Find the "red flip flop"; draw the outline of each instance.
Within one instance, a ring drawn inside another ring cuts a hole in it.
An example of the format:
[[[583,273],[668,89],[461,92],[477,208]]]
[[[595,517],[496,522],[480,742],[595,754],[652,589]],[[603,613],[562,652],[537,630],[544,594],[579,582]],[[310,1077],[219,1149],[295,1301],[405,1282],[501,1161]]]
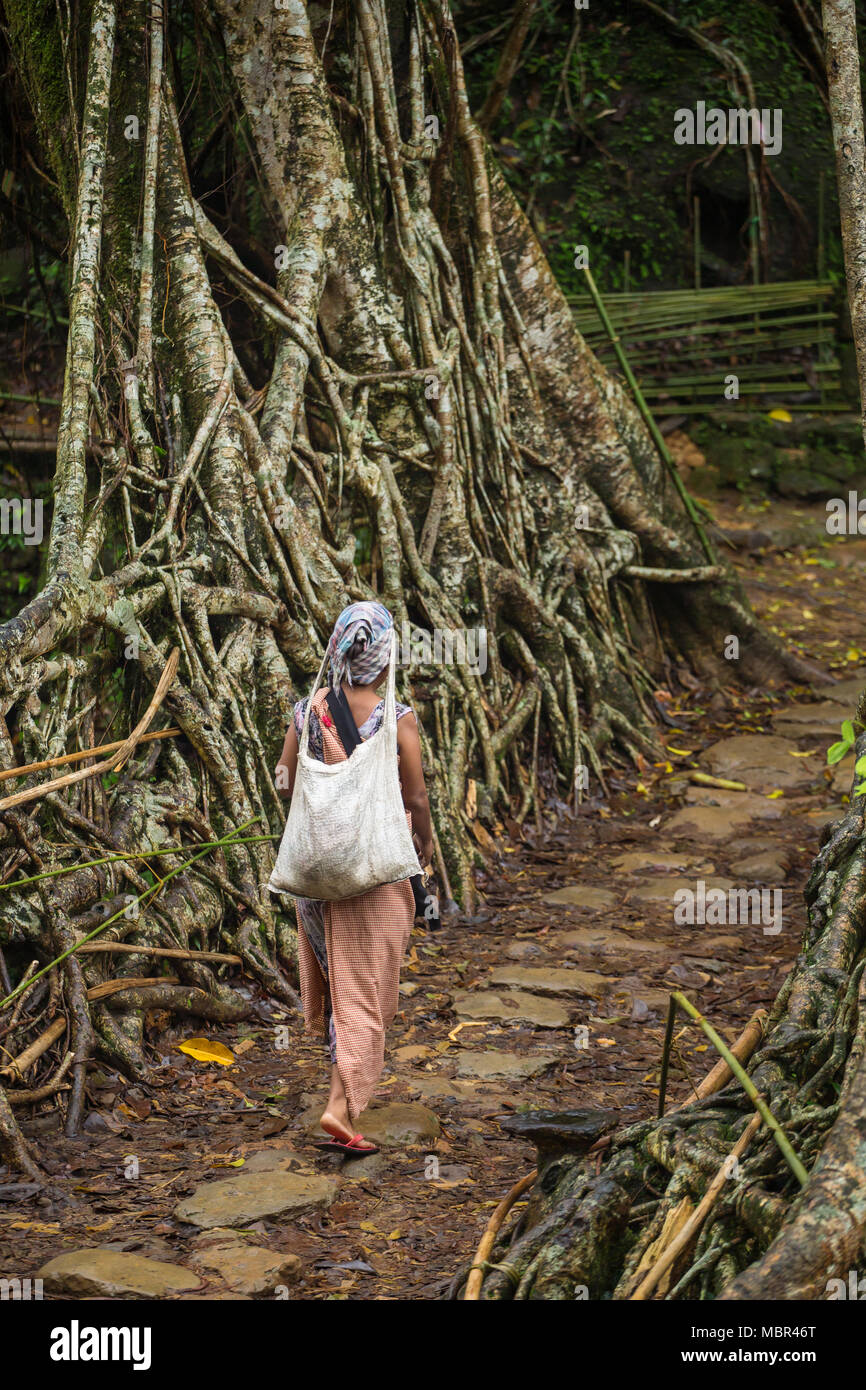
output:
[[[351,1157],[365,1157],[379,1152],[378,1147],[371,1144],[367,1145],[363,1135],[359,1133],[347,1141],[333,1137],[329,1140],[317,1142],[314,1146],[320,1149],[341,1151]],[[363,1141],[366,1146],[362,1147],[359,1141]]]

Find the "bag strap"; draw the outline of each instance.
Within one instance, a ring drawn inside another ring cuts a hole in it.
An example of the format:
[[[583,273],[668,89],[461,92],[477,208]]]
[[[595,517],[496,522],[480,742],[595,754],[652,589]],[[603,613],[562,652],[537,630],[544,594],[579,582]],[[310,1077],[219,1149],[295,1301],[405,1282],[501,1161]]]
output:
[[[329,688],[326,698],[326,702],[333,718],[341,742],[348,759],[357,746],[363,742],[344,693],[341,689]]]
[[[309,739],[309,723],[313,697],[318,689],[323,676],[328,658],[327,647],[318,672],[318,673],[308,698],[299,746],[299,751],[306,753]]]

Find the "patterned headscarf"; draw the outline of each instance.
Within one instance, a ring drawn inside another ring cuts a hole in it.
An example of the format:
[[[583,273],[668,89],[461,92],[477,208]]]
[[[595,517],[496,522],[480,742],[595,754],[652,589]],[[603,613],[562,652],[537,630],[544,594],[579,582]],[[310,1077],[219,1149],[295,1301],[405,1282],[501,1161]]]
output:
[[[393,626],[393,617],[383,605],[374,601],[360,601],[350,605],[342,611],[337,620],[328,644],[328,655],[330,659],[330,685],[337,690],[344,679],[351,685],[372,683],[390,660]],[[364,651],[350,659],[348,653],[357,637],[365,638]]]

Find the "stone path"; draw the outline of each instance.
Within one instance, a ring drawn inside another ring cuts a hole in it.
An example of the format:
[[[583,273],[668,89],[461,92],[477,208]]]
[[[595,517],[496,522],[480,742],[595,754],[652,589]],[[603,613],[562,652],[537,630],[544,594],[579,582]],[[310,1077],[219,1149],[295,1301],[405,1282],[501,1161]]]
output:
[[[433,936],[416,931],[406,966],[385,1076],[361,1127],[382,1152],[351,1163],[313,1148],[327,1078],[323,1050],[273,1004],[236,1029],[211,1031],[236,1052],[236,1064],[226,1069],[200,1064],[171,1046],[194,1030],[181,1028],[162,1040],[164,1086],[147,1091],[94,1071],[88,1080],[102,1123],[98,1137],[51,1141],[64,1199],[38,1195],[0,1205],[0,1276],[43,1278],[47,1297],[434,1299],[474,1249],[491,1209],[535,1160],[523,1113],[535,1108],[613,1110],[624,1122],[654,1112],[666,1006],[671,988],[683,988],[732,1040],[757,1006],[772,1000],[798,948],[805,917],[801,891],[824,824],[837,814],[851,786],[852,760],[828,772],[824,752],[852,711],[866,672],[857,665],[833,686],[776,697],[764,692],[732,692],[714,705],[684,698],[671,704],[666,761],[641,773],[612,773],[612,797],[549,832],[539,847],[508,845],[482,881],[484,899],[473,920]],[[699,1031],[684,1025],[676,1043],[669,1094],[682,1098],[715,1061]],[[730,895],[748,888],[781,893],[781,923],[729,921]],[[677,923],[674,912],[680,892],[725,904],[713,919]],[[745,783],[747,791],[732,791],[690,781],[695,772]]]

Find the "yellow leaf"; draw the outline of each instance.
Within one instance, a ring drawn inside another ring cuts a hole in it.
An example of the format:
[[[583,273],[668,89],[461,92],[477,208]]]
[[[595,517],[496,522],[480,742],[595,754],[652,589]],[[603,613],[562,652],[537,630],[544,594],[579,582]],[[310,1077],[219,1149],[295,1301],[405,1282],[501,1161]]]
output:
[[[668,751],[679,756],[691,756],[694,750],[685,750],[677,748],[671,745],[668,745]]]
[[[767,794],[768,799],[778,799],[784,797],[784,791],[781,789],[774,789],[771,793]]]
[[[378,1234],[379,1233],[375,1225],[372,1221],[364,1221],[359,1224],[359,1229],[369,1233]]]
[[[616,1046],[616,1040],[612,1038],[602,1037],[598,1037],[594,1040],[597,1045],[604,1046]]]
[[[792,416],[788,411],[782,408],[776,408],[769,412],[768,419],[789,423],[792,422]]]
[[[402,1233],[399,1228],[395,1228],[392,1232],[388,1234],[387,1238],[392,1241],[402,1238]]]
[[[231,1051],[218,1041],[197,1037],[185,1040],[177,1049],[199,1061],[208,1062],[214,1061],[226,1067],[234,1064],[235,1058]]]

